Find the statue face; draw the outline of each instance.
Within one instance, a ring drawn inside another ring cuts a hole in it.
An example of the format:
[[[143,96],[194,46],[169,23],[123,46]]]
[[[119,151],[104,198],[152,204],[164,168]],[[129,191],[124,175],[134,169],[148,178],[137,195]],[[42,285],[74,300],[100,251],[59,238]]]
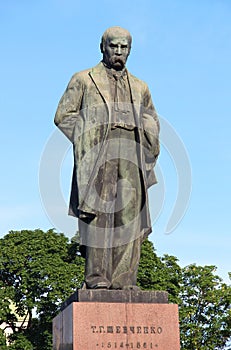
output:
[[[125,65],[130,52],[130,44],[127,37],[123,36],[109,36],[106,41],[105,46],[103,49],[103,60],[107,65],[107,66],[116,70],[121,70],[123,69]]]

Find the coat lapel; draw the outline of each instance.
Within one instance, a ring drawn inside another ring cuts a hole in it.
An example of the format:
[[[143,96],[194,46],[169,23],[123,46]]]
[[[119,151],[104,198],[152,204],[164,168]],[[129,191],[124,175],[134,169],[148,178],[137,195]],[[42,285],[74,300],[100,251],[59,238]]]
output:
[[[97,87],[100,93],[104,99],[108,106],[109,106],[110,100],[111,100],[110,95],[110,87],[109,82],[106,71],[101,61],[98,65],[93,68],[92,69],[89,73],[89,74]]]

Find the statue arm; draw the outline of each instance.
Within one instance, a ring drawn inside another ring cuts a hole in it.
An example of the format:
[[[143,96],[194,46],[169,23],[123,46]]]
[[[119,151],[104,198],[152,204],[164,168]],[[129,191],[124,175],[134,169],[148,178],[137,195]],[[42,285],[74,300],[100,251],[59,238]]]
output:
[[[83,95],[84,85],[78,77],[78,74],[75,74],[70,81],[65,92],[64,93],[59,103],[55,116],[54,122],[58,127],[68,138],[73,143],[74,131],[76,122],[80,116],[80,113]]]
[[[149,173],[154,167],[160,151],[159,142],[159,136],[160,126],[158,117],[154,106],[151,97],[148,87],[146,85],[143,97],[142,110],[143,137],[143,147],[145,156],[146,170]]]

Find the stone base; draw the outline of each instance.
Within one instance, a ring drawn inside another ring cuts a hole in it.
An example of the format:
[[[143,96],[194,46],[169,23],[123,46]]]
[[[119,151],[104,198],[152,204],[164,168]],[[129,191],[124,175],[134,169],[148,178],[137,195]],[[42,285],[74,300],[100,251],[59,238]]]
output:
[[[96,350],[115,349],[120,350],[145,349],[149,350],[153,349],[162,350],[180,350],[178,311],[177,305],[164,303],[110,302],[80,301],[82,302],[72,302],[58,315],[53,319],[53,350]],[[99,294],[93,293],[90,298],[99,297],[100,293],[110,291],[97,291]],[[147,298],[148,294],[140,295],[147,292],[140,292],[139,298]],[[123,291],[131,296],[131,291]],[[157,296],[156,292],[148,292],[153,294]],[[119,291],[112,291],[117,293]]]
[[[74,293],[63,303],[61,307],[61,311],[65,309],[69,305],[74,302],[99,302],[120,303],[168,303],[168,293],[164,291],[152,291],[130,290],[117,290],[89,289],[83,290],[79,289]]]

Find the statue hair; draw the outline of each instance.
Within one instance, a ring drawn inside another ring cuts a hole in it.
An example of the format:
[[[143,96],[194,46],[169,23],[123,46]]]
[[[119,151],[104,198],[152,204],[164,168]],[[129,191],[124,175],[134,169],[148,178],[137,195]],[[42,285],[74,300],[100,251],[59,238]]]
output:
[[[102,53],[103,53],[107,39],[112,36],[115,35],[120,35],[126,37],[131,48],[132,39],[131,35],[129,31],[121,27],[117,26],[115,26],[108,28],[103,34],[101,39],[100,48]]]

